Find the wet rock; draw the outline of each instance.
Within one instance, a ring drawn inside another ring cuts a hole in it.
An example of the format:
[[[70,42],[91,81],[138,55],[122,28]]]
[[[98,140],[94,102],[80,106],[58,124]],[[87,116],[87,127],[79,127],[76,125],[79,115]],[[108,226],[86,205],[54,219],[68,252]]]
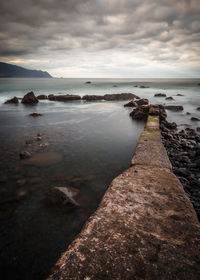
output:
[[[38,154],[37,154],[33,156],[34,157],[28,159],[24,161],[24,164],[29,165],[37,166],[39,167],[43,167],[58,164],[62,159],[61,155],[55,152],[43,152]]]
[[[37,96],[37,99],[42,100],[47,100],[48,98],[48,96],[46,95],[41,95]]]
[[[54,187],[53,189],[52,187],[50,194],[49,194],[51,202],[54,204],[58,204],[65,205],[69,203],[73,205],[73,206],[77,206],[80,207],[81,205],[80,198],[79,200],[80,192],[80,191],[74,188],[70,187]]]
[[[147,99],[141,99],[134,101],[138,104],[137,105],[141,106],[139,105],[148,105],[149,104],[149,100]]]
[[[33,91],[32,91],[28,93],[23,97],[23,98],[21,102],[21,103],[26,104],[35,104],[39,102],[39,101],[36,96],[35,96]]]
[[[99,100],[103,100],[104,98],[104,96],[92,95],[86,95],[82,97],[82,100],[93,101]]]
[[[154,105],[150,105],[149,112],[150,115],[159,115],[160,113],[160,111],[159,106]]]
[[[200,111],[200,107],[198,107],[195,109]]]
[[[175,99],[171,96],[169,97],[164,98],[167,100],[173,100]]]
[[[186,115],[191,115],[191,113],[187,112],[186,111]]]
[[[123,100],[121,101],[126,100],[131,100],[135,98],[139,99],[140,98],[136,95],[131,93],[122,93],[120,94],[108,94],[104,95],[104,100],[111,101],[118,101]]]
[[[136,87],[138,87],[138,85],[133,86]]]
[[[31,157],[31,153],[27,151],[21,151],[19,155],[21,159],[27,159]]]
[[[81,97],[78,95],[72,95],[69,94],[65,95],[49,95],[48,98],[49,100],[54,101],[64,101],[64,102],[68,101],[81,100]]]
[[[182,94],[178,94],[175,96],[185,96]]]
[[[130,116],[134,119],[139,120],[143,120],[147,119],[149,111],[149,105],[143,105],[136,107],[130,114]]]
[[[191,121],[200,121],[200,119],[196,117],[191,117]]]
[[[169,106],[165,106],[163,107],[167,110],[177,111],[181,111],[184,110],[183,106],[177,105],[167,105]]]
[[[117,85],[113,85],[113,87],[119,87]]]
[[[141,85],[140,88],[149,88],[149,86],[147,86]]]
[[[10,99],[5,102],[4,104],[18,104],[19,102],[18,98],[16,97],[14,97]]]
[[[91,84],[91,81],[86,81],[85,84]]]
[[[133,100],[131,100],[131,101],[125,104],[124,103],[124,107],[137,107],[137,103]]]
[[[155,97],[166,97],[166,94],[162,93],[158,93],[153,96]]]
[[[40,113],[32,113],[30,114],[29,115],[29,116],[34,117],[39,117],[44,115]]]

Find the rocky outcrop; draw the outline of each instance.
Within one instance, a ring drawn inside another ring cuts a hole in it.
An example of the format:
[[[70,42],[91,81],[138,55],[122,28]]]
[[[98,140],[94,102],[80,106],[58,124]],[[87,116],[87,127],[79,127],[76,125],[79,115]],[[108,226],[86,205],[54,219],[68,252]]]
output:
[[[166,97],[166,94],[162,93],[158,93],[153,96],[155,97]]]
[[[48,99],[51,101],[64,101],[64,102],[68,101],[81,100],[81,97],[78,95],[69,95],[71,94],[63,95],[52,95],[54,94],[50,95],[49,94]]]
[[[140,98],[136,95],[132,93],[123,93],[119,94],[108,94],[104,95],[104,100],[111,101],[130,100],[135,98],[138,99]]]
[[[39,117],[44,115],[40,113],[32,113],[30,114],[29,115],[29,116],[34,117]]]
[[[143,120],[147,119],[149,111],[149,105],[140,105],[142,106],[137,106],[130,114],[130,116],[134,119],[139,120]]]
[[[184,110],[183,106],[177,105],[167,105],[169,106],[165,106],[163,107],[167,110],[176,111],[180,111]]]
[[[40,95],[36,97],[38,98],[36,99],[43,100],[47,100],[48,99],[47,95]]]
[[[82,100],[90,101],[94,101],[103,100],[104,98],[104,96],[92,95],[86,95],[82,97]]]
[[[148,105],[149,104],[149,100],[147,99],[143,99],[145,98],[141,99],[135,101],[137,105],[140,105],[138,106],[143,105]]]
[[[26,104],[35,104],[39,102],[36,96],[35,96],[33,91],[32,91],[28,93],[23,97],[23,98],[21,102],[21,103]]]
[[[18,104],[19,102],[18,98],[16,97],[14,97],[10,99],[5,102],[4,104]]]
[[[133,100],[131,100],[131,101],[125,104],[124,103],[124,107],[137,107],[138,104]]]

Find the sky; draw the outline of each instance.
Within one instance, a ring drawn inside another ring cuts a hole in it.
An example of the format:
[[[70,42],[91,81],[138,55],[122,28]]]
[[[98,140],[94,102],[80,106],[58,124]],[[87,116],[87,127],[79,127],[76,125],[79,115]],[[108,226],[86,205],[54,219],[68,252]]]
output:
[[[55,77],[70,77],[78,78],[82,77],[107,78],[174,78],[178,77],[183,78],[191,77],[200,78],[200,0],[19,0],[0,0],[0,61],[19,65],[25,68],[46,70]]]

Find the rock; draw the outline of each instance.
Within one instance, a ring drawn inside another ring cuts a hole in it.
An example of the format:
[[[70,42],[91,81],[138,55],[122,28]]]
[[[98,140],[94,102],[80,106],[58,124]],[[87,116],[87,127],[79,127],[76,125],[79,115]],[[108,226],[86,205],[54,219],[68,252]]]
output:
[[[78,95],[72,95],[69,94],[65,95],[49,95],[48,98],[50,101],[70,101],[77,100],[81,100],[81,97]]]
[[[29,116],[36,117],[43,116],[43,114],[39,113],[32,113],[30,114],[29,115]]]
[[[37,136],[36,139],[37,141],[41,141],[42,137],[41,139],[41,136]]]
[[[4,104],[18,104],[19,102],[18,98],[16,97],[14,97],[10,99],[5,102]]]
[[[43,167],[58,164],[62,159],[61,155],[55,152],[43,152],[38,154],[37,154],[33,156],[34,157],[28,159],[24,161],[24,164],[29,165],[37,166],[39,167]]]
[[[149,111],[149,115],[159,115],[160,112],[159,107],[159,106],[154,105],[150,105]]]
[[[141,85],[140,88],[149,88],[149,86],[147,86]]]
[[[21,151],[19,155],[21,159],[27,159],[31,157],[31,153],[27,151],[22,151],[22,153]]]
[[[124,107],[137,107],[137,103],[133,100],[131,100],[131,101],[125,104],[124,103]]]
[[[144,120],[147,119],[149,111],[149,105],[143,105],[136,107],[130,114],[130,116],[134,119],[140,120]]]
[[[85,84],[91,84],[91,81],[86,81]]]
[[[200,119],[196,117],[191,117],[191,121],[200,121]]]
[[[121,101],[126,100],[130,100],[136,98],[138,99],[139,97],[137,95],[130,93],[122,93],[120,94],[108,94],[104,95],[104,100],[110,101],[114,101],[117,100],[115,101],[123,100]]]
[[[200,111],[200,107],[198,107],[195,109]]]
[[[0,183],[5,183],[7,181],[7,177],[5,175],[1,174],[0,175]]]
[[[177,111],[181,111],[184,110],[183,106],[177,105],[167,105],[169,106],[165,106],[163,107],[167,110]]]
[[[149,104],[149,100],[147,99],[141,99],[134,101],[138,104],[137,105],[141,106],[139,105],[148,105]]]
[[[178,94],[175,96],[185,96],[182,94]]]
[[[92,95],[86,95],[82,97],[82,100],[93,101],[99,100],[103,100],[104,98],[104,96]]]
[[[117,85],[113,85],[113,87],[119,87]]]
[[[186,115],[191,115],[191,113],[187,112],[186,111]]]
[[[158,93],[153,96],[155,97],[166,97],[166,94],[162,93]]]
[[[76,189],[71,187],[55,187],[51,189],[50,196],[51,202],[54,204],[60,204],[65,205],[69,203],[73,205],[73,206],[77,206],[79,207],[81,206],[81,202],[79,198],[80,194],[79,190]]]
[[[21,102],[21,103],[26,104],[35,104],[39,102],[36,96],[35,96],[33,91],[32,91],[28,93],[23,97],[23,98]]]
[[[43,100],[47,100],[48,99],[47,95],[40,95],[36,97],[38,98],[36,99]]]
[[[26,140],[26,145],[29,145],[33,144],[33,140]]]
[[[169,100],[174,100],[174,98],[170,96],[171,97],[167,97],[164,99]]]
[[[200,132],[200,127],[198,127],[196,128],[197,132]]]
[[[138,87],[138,85],[133,86],[136,87]]]

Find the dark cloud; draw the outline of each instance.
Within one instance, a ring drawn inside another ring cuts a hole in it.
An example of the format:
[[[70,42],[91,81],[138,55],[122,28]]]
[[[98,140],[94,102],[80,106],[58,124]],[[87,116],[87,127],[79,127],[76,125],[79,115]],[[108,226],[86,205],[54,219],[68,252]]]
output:
[[[184,62],[185,71],[189,73],[190,68],[199,70],[195,73],[199,75],[200,31],[200,8],[197,0],[89,0],[32,0],[1,0],[0,5],[1,14],[0,19],[0,58],[5,61],[18,61],[22,64],[40,67],[50,68],[56,74],[61,75],[61,70],[67,74],[76,75],[76,69],[83,69],[99,67],[97,71],[98,73],[105,68],[105,63],[112,69],[119,66],[123,71],[127,65],[127,58],[131,75],[131,67],[139,67],[147,64],[163,68],[159,65],[175,62],[177,70],[182,67]],[[188,71],[185,67],[188,60]],[[76,65],[72,66],[75,61]]]

